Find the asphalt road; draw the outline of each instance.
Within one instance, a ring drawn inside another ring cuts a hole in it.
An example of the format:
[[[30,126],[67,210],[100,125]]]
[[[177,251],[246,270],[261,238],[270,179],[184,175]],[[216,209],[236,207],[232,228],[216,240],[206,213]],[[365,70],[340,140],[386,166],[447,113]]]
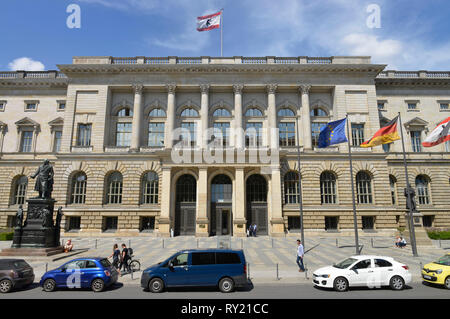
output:
[[[424,284],[413,282],[407,288],[402,291],[393,291],[388,288],[368,289],[370,288],[351,288],[348,292],[339,293],[331,290],[313,287],[312,284],[288,284],[284,283],[272,284],[251,284],[247,287],[229,294],[223,294],[212,288],[180,288],[174,289],[158,294],[154,294],[143,290],[140,286],[134,285],[125,285],[118,283],[104,291],[100,293],[95,293],[89,290],[73,290],[71,289],[59,290],[49,293],[44,292],[41,287],[34,284],[27,289],[13,292],[1,295],[0,301],[6,299],[65,299],[69,300],[78,299],[316,299],[320,300],[327,299],[443,299],[450,299],[450,290],[437,286],[428,286]]]

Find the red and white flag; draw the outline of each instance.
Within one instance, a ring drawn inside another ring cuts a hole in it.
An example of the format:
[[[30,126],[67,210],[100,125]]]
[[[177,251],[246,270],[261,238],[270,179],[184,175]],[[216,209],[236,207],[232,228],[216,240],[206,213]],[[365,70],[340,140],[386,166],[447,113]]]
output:
[[[216,28],[220,28],[222,11],[219,11],[219,12],[212,14],[204,16],[197,17],[197,30],[200,31],[206,31],[211,30]]]
[[[446,141],[450,141],[450,117],[449,117],[440,123],[438,125],[422,143],[423,147],[430,147],[446,142]]]

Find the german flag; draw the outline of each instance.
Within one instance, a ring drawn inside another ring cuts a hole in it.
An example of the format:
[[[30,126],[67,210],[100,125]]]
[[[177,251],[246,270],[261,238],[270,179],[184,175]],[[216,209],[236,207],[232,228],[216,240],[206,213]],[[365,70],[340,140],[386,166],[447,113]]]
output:
[[[377,146],[383,144],[387,144],[400,139],[400,137],[397,130],[398,120],[398,116],[392,120],[385,126],[378,130],[370,140],[366,141],[359,146],[362,147],[372,147]]]

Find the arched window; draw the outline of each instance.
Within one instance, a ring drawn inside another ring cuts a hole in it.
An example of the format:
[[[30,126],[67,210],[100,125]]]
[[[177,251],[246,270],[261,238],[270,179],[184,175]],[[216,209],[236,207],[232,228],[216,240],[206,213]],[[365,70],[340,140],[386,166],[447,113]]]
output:
[[[321,199],[321,203],[324,204],[336,204],[336,178],[334,174],[332,172],[326,171],[321,174],[320,177]]]
[[[366,172],[361,171],[357,173],[356,178],[357,195],[358,203],[361,204],[372,204],[371,178],[369,174]]]
[[[219,108],[217,109],[213,112],[213,116],[216,117],[231,117],[231,114],[227,109],[223,108]]]
[[[397,181],[395,177],[393,175],[389,175],[390,187],[391,199],[392,205],[396,205],[397,203]]]
[[[70,203],[73,204],[85,204],[86,194],[87,177],[85,173],[81,172],[79,172],[72,177],[71,184],[71,192]]]
[[[121,109],[117,112],[117,116],[120,117],[128,117],[133,116],[133,111],[129,108],[126,107]]]
[[[19,176],[21,177],[17,177],[14,181],[13,188],[14,192],[12,200],[12,204],[15,205],[20,205],[25,203],[26,193],[28,181],[28,178],[25,176]]]
[[[181,113],[181,116],[184,117],[198,117],[199,115],[197,111],[193,108],[188,108],[184,109]]]
[[[328,117],[328,113],[324,110],[321,108],[315,108],[311,110],[310,115],[312,117]]]
[[[122,174],[119,172],[113,172],[108,176],[107,181],[107,185],[106,204],[120,204],[122,203],[122,199],[123,181]]]
[[[310,111],[311,120],[311,130],[312,144],[313,148],[318,146],[318,142],[320,131],[321,128],[327,124],[328,120],[328,113],[324,110],[320,108],[315,108]]]
[[[142,179],[142,203],[145,204],[157,204],[158,202],[159,186],[159,179],[158,175],[154,172],[148,172],[146,173],[145,173]]]
[[[262,112],[259,109],[255,108],[251,108],[246,111],[245,116],[250,117],[259,117],[263,116]]]
[[[185,174],[178,179],[176,185],[176,201],[178,202],[182,202],[186,203],[188,202],[195,203],[196,201],[196,180],[192,175],[186,174]]]
[[[152,117],[164,117],[166,116],[166,112],[162,109],[160,108],[156,108],[154,109],[149,112],[149,116]]]
[[[295,114],[291,109],[287,108],[283,108],[278,111],[278,116],[283,117],[291,117],[295,116]]]
[[[298,172],[290,171],[285,174],[284,179],[285,204],[294,204],[299,203],[299,177]]]
[[[265,179],[261,175],[255,174],[248,178],[246,183],[247,199],[247,203],[256,202],[267,202],[267,184]]]
[[[415,182],[417,193],[418,204],[422,205],[426,205],[430,204],[429,189],[429,180],[426,176],[422,175],[418,175],[415,180]]]

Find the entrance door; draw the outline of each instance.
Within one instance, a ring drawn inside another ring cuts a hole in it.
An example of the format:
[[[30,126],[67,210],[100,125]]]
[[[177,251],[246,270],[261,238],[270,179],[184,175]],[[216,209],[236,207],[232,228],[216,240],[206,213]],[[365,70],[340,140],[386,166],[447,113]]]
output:
[[[247,178],[246,187],[247,211],[246,215],[247,223],[247,229],[251,224],[256,224],[257,228],[257,235],[267,235],[268,233],[267,203],[267,184],[265,179],[261,175],[255,174]]]
[[[247,215],[247,229],[251,224],[256,224],[257,228],[257,235],[267,235],[268,233],[267,222],[267,205],[265,204],[254,203],[250,203],[248,208]]]
[[[174,235],[195,235],[196,209],[196,181],[194,177],[186,174],[180,177],[177,182],[176,187],[176,199],[175,220],[175,224]]]
[[[231,235],[231,210],[226,208],[217,208],[216,211],[216,234],[217,236],[224,235]]]
[[[224,235],[231,235],[232,231],[231,223],[232,192],[232,181],[228,176],[223,174],[219,174],[212,179],[211,186],[211,235],[215,235],[219,236]]]

